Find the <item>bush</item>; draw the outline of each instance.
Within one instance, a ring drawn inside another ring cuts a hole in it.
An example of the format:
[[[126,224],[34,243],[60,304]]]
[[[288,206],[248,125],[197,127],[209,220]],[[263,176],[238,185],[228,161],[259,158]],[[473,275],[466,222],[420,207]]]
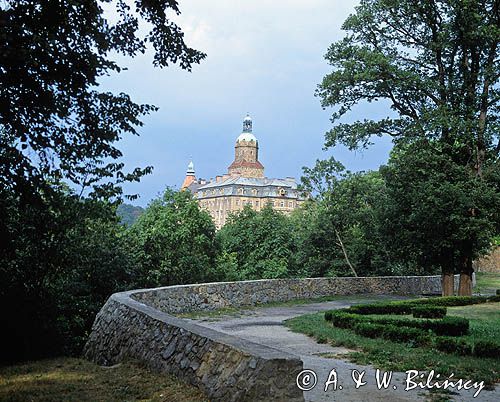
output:
[[[444,336],[435,338],[435,347],[439,350],[446,353],[462,355],[472,355],[472,347],[466,341],[458,339],[451,337]]]
[[[376,315],[389,314],[402,315],[411,313],[412,305],[399,302],[393,302],[391,303],[360,304],[360,305],[351,306],[347,311],[354,313],[363,315],[367,315],[376,314]]]
[[[383,330],[382,337],[389,340],[397,342],[405,342],[410,343],[414,346],[419,346],[428,343],[430,339],[427,333],[421,329],[417,328],[413,328],[404,326],[386,325]]]
[[[383,334],[384,330],[386,327],[383,325],[374,323],[366,322],[360,322],[356,324],[355,323],[354,329],[353,327],[354,332],[362,336],[371,338],[375,338],[379,337]]]
[[[421,321],[422,327],[423,329],[427,329],[433,331],[436,335],[443,336],[461,336],[467,334],[469,329],[469,322],[467,319],[460,317],[445,317],[438,321],[431,320]]]
[[[499,296],[500,296],[500,289],[497,289],[496,291],[496,295]]]
[[[487,357],[496,358],[496,359],[500,358],[500,345],[492,341],[480,340],[475,343],[474,348],[474,355],[478,357]]]
[[[413,317],[418,318],[442,318],[446,315],[447,311],[447,307],[435,306],[419,306],[417,307],[413,307],[412,309],[412,313]]]
[[[336,310],[334,311],[329,311],[325,313],[325,319],[332,322],[332,324],[336,327],[342,328],[349,329],[353,328],[357,323],[365,321],[365,317],[362,317],[356,314],[349,313],[344,310]]]

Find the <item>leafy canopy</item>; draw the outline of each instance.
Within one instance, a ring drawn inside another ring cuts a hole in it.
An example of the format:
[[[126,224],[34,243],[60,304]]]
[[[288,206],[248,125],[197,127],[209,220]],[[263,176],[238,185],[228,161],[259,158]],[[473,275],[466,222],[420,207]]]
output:
[[[500,149],[499,137],[500,75],[500,2],[496,0],[361,0],[356,12],[345,21],[343,28],[347,33],[345,38],[331,45],[325,57],[334,70],[325,76],[317,91],[323,107],[335,107],[331,121],[337,124],[326,134],[326,147],[343,144],[351,149],[369,145],[371,136],[389,135],[399,140],[418,138],[438,139],[455,148],[456,159],[471,166],[480,175],[485,159],[498,157]],[[379,120],[366,119],[344,124],[339,120],[361,101],[380,101],[388,102],[395,113]]]
[[[121,67],[111,58],[115,53],[132,57],[145,52],[148,43],[154,49],[153,64],[158,67],[165,67],[172,63],[178,63],[182,69],[191,70],[192,65],[201,61],[206,55],[186,46],[182,30],[171,21],[168,13],[180,14],[177,0],[6,0],[5,6],[0,9],[0,130],[0,184],[27,193],[45,185],[48,178],[52,180],[66,179],[83,188],[92,188],[91,195],[121,195],[120,182],[137,179],[152,168],[136,169],[131,173],[123,173],[124,165],[119,160],[122,154],[114,144],[124,133],[137,134],[136,127],[141,126],[140,117],[155,110],[156,106],[135,104],[126,93],[115,94],[98,90],[99,78],[114,73],[120,73]],[[103,9],[115,9],[116,21],[110,21]]]

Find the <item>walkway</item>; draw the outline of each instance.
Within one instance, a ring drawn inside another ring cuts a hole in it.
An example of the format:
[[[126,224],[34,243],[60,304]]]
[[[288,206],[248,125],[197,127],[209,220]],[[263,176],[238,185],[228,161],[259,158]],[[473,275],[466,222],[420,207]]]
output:
[[[306,401],[322,402],[327,401],[341,401],[345,402],[370,401],[398,402],[403,401],[423,401],[430,400],[430,392],[419,389],[404,391],[406,377],[406,373],[394,373],[389,389],[377,389],[375,378],[375,369],[371,366],[358,365],[339,358],[324,357],[325,355],[334,356],[348,352],[344,347],[333,347],[327,344],[319,344],[305,335],[292,332],[282,324],[284,320],[305,314],[346,307],[357,302],[351,299],[301,305],[281,307],[265,307],[247,310],[243,310],[238,316],[226,316],[215,320],[211,318],[201,318],[195,320],[197,324],[208,327],[299,356],[304,364],[304,369],[313,370],[317,375],[318,382],[313,390],[304,392]],[[449,396],[455,401],[478,401],[487,402],[500,401],[500,390],[498,385],[494,391],[482,391],[477,398],[471,398],[474,393],[473,389]],[[331,385],[328,391],[324,393],[324,386],[332,369],[336,369],[338,384],[343,388],[333,391]],[[363,379],[368,383],[356,390],[350,373],[354,369],[365,372]],[[389,299],[391,297],[375,297],[371,300]],[[367,299],[360,301],[366,303]]]

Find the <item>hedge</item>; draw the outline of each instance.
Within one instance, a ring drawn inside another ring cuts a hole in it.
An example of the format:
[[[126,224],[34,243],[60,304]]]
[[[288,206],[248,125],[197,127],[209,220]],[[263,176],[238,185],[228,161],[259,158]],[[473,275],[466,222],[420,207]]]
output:
[[[442,318],[446,315],[447,311],[447,307],[437,306],[419,306],[411,308],[412,314],[414,318]]]
[[[485,357],[500,358],[500,345],[495,341],[489,341],[481,340],[471,344],[464,340],[456,338],[468,334],[469,326],[469,321],[461,317],[446,317],[446,306],[458,306],[500,301],[500,296],[475,296],[473,297],[446,297],[382,303],[356,305],[345,309],[335,310],[325,312],[325,319],[332,322],[335,327],[349,329],[362,336],[373,338],[382,338],[397,342],[404,342],[409,343],[413,346],[430,345],[443,352],[461,355],[471,355],[479,357]],[[408,318],[396,318],[386,317],[376,318],[367,316],[381,314],[411,314],[415,317],[434,318],[415,320]]]
[[[490,302],[500,302],[500,296],[452,296],[448,297],[443,297],[391,302],[374,303],[370,304],[362,304],[351,306],[348,310],[353,313],[365,315],[376,314],[386,314],[405,315],[413,313],[411,309],[426,306],[440,306],[444,307],[469,305]]]
[[[467,334],[469,327],[469,321],[461,317],[445,317],[439,320],[417,320],[389,318],[377,318],[365,317],[361,315],[354,314],[347,312],[351,309],[325,311],[325,319],[332,322],[335,327],[347,329],[352,329],[357,323],[372,323],[382,325],[392,325],[402,327],[416,328],[427,331],[432,331],[437,335],[460,336]]]

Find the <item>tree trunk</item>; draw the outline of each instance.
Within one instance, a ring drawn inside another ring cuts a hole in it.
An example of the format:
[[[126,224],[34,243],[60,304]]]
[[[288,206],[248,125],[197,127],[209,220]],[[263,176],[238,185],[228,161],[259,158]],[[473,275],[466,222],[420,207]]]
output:
[[[454,294],[454,276],[453,272],[443,272],[442,275],[442,296],[453,296]]]
[[[347,252],[342,241],[340,236],[337,230],[335,232],[340,246],[343,252],[344,256],[345,259],[347,263],[356,278],[358,276],[348,257]]]
[[[469,256],[463,256],[461,263],[460,270],[460,280],[458,294],[460,296],[472,296],[472,275],[474,271],[472,265],[472,258]]]

